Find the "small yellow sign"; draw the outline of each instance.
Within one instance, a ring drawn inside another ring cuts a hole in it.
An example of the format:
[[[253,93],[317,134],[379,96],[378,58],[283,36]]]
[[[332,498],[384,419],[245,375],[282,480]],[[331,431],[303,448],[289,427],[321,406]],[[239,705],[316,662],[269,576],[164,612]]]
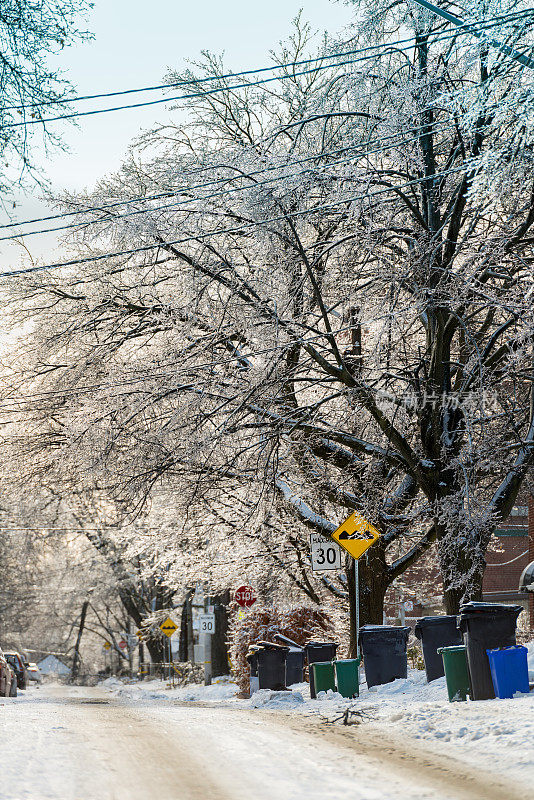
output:
[[[178,628],[177,624],[169,617],[159,625],[160,628],[163,633],[170,638]]]
[[[136,635],[139,640],[142,641],[143,639],[143,631],[139,629],[140,630],[137,630],[135,635]]]
[[[110,642],[109,641],[105,641],[103,645],[103,648],[107,650],[111,649],[112,646]]]
[[[337,530],[331,534],[332,538],[356,560],[360,558],[367,550],[381,535],[379,531],[360,514],[355,511],[347,518],[343,524],[339,526]]]

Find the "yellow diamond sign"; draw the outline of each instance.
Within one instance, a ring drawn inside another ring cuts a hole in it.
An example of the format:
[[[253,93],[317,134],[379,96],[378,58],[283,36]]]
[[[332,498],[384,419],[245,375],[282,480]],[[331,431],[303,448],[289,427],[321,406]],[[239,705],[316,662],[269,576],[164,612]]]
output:
[[[337,530],[331,534],[332,538],[356,560],[360,558],[366,551],[381,535],[379,531],[360,514],[355,511],[347,518],[343,524],[339,526]]]
[[[105,641],[103,645],[103,648],[107,650],[109,650],[112,646],[110,642],[109,641]]]
[[[177,625],[169,616],[166,620],[159,625],[160,628],[163,633],[170,638],[174,633],[177,629]]]

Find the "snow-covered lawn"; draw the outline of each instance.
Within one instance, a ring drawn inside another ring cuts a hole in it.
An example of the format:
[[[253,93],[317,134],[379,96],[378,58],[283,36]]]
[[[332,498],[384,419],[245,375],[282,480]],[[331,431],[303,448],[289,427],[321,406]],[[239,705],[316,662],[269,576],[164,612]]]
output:
[[[235,709],[268,711],[323,716],[333,720],[351,702],[355,708],[367,711],[367,724],[373,727],[387,726],[388,732],[422,741],[435,752],[446,753],[474,765],[503,772],[525,782],[534,778],[534,691],[527,695],[520,695],[510,700],[495,700],[449,703],[444,677],[427,685],[424,672],[410,669],[408,678],[368,690],[364,684],[358,701],[349,701],[334,692],[321,693],[316,700],[310,700],[308,684],[295,685],[290,693],[261,690],[246,700],[236,698],[237,686],[226,678],[211,686],[193,685],[172,689],[163,681],[126,684],[111,678],[103,683],[108,690],[129,702],[198,701],[221,704]],[[534,642],[529,647],[529,676],[534,680]]]

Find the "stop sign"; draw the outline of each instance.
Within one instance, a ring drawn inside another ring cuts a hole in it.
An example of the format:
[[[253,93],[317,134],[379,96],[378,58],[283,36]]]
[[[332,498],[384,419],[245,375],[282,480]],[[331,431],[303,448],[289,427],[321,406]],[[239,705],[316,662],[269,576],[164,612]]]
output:
[[[240,586],[235,592],[234,596],[235,600],[240,606],[245,607],[249,607],[253,605],[257,598],[255,591],[252,587],[248,586]]]

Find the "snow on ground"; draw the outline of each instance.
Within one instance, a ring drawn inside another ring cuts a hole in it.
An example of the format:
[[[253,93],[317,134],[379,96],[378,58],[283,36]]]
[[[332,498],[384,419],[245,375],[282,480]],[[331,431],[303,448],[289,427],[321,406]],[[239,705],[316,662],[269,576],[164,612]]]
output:
[[[358,701],[348,701],[335,692],[320,693],[316,700],[310,700],[308,683],[295,685],[290,693],[261,690],[246,700],[236,698],[237,686],[226,678],[211,686],[195,685],[169,689],[164,681],[125,684],[115,679],[109,679],[102,684],[110,691],[128,701],[203,701],[245,710],[257,709],[311,715],[318,714],[333,720],[351,703],[355,709],[365,709],[369,725],[386,725],[389,731],[421,741],[437,752],[448,753],[469,763],[494,769],[505,763],[507,774],[513,773],[519,780],[531,780],[534,771],[534,690],[528,695],[519,695],[511,700],[494,700],[449,703],[444,677],[427,684],[424,671],[410,670],[407,678],[368,690],[364,683]],[[529,678],[534,681],[534,642],[528,645]]]

